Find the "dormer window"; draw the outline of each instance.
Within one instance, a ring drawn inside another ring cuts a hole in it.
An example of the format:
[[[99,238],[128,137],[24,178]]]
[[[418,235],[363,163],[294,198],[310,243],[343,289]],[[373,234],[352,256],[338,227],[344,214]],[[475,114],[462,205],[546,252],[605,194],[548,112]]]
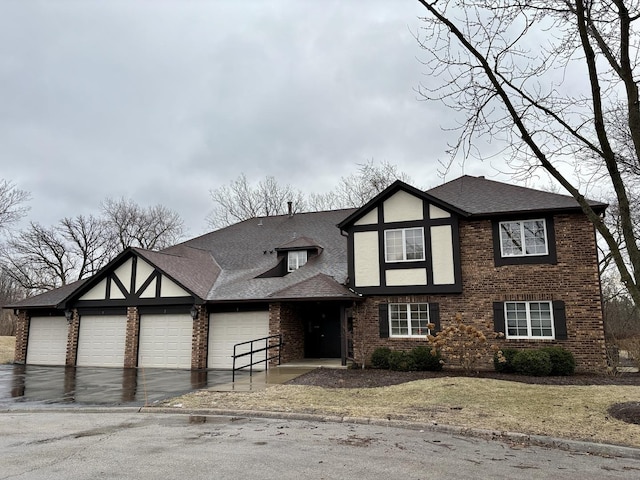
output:
[[[307,250],[300,250],[298,251],[288,251],[288,265],[287,269],[289,273],[290,272],[294,271],[301,267],[307,263]]]

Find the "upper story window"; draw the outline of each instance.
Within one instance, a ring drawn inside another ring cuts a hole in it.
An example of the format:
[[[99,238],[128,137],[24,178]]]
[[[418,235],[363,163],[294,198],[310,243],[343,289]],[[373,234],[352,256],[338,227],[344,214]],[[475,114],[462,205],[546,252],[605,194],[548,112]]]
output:
[[[389,320],[390,326],[389,331],[391,337],[406,337],[419,336],[423,337],[429,334],[429,311],[427,303],[419,303],[411,304],[400,303],[396,304],[389,304]]]
[[[289,273],[301,267],[307,263],[307,250],[301,250],[299,251],[288,251],[288,263],[287,269]]]
[[[546,226],[544,219],[535,219],[533,220],[511,221],[499,222],[501,256],[506,257],[539,256],[548,255],[548,246]]]
[[[385,231],[385,258],[386,262],[417,261],[425,260],[424,239],[424,230],[421,228],[411,228],[388,230]]]
[[[505,302],[504,306],[505,312],[506,328],[507,338],[554,338],[554,328],[553,311],[551,302]]]

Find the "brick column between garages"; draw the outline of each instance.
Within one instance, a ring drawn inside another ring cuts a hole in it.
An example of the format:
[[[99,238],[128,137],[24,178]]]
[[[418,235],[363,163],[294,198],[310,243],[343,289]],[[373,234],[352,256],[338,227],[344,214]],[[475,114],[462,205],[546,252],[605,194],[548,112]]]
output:
[[[209,325],[207,309],[203,306],[196,306],[198,313],[197,317],[193,322],[192,345],[191,370],[207,369],[208,344],[208,329]]]
[[[127,307],[127,321],[126,330],[125,349],[124,368],[133,368],[137,367],[139,338],[139,313],[137,307]]]
[[[68,366],[76,366],[76,359],[77,355],[79,331],[80,323],[80,318],[76,309],[73,309],[71,321],[68,327],[67,347],[65,365]]]
[[[19,364],[26,364],[26,359],[29,327],[30,321],[30,317],[27,311],[23,310],[19,310],[17,315],[16,336],[16,340],[14,358],[14,363]]]

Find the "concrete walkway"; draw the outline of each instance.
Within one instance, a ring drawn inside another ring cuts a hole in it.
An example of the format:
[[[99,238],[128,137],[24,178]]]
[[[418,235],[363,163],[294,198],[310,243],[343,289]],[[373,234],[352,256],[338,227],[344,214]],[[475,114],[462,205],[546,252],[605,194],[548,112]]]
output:
[[[278,366],[272,367],[265,371],[259,371],[255,372],[251,375],[247,375],[246,371],[241,372],[245,375],[241,377],[236,377],[236,381],[211,386],[206,390],[218,392],[226,392],[235,391],[239,392],[256,391],[262,390],[269,385],[282,384],[317,368],[348,368],[342,365],[340,359],[322,359],[307,359],[299,360]]]

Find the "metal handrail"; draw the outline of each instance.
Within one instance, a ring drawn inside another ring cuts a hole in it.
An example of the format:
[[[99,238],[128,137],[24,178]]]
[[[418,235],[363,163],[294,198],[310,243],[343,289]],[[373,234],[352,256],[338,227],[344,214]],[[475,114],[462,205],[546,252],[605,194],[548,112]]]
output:
[[[281,347],[283,346],[281,333],[261,338],[238,343],[234,345],[233,354],[233,359],[232,382],[235,382],[235,372],[248,367],[251,377],[253,370],[253,365],[265,362],[266,366],[268,366],[267,362],[277,357],[279,366],[281,362]],[[236,360],[249,354],[249,363],[247,364],[236,367]],[[249,352],[238,354],[236,352],[237,347],[250,344]],[[254,353],[259,353],[265,351],[265,358],[260,360],[254,361]],[[254,349],[254,343],[264,341],[264,347]],[[277,355],[269,356],[268,352],[274,348],[278,349]],[[268,341],[275,338],[279,340],[270,346]]]

